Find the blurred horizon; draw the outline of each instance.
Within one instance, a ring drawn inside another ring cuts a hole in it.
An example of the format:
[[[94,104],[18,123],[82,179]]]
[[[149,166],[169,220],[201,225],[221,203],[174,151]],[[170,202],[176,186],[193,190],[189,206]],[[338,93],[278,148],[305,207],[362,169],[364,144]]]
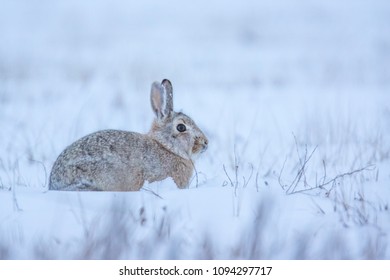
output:
[[[96,77],[105,79],[113,83],[129,83],[138,88],[158,78],[169,78],[173,81],[201,89],[212,88],[234,91],[243,87],[254,89],[288,91],[294,88],[323,88],[343,91],[347,88],[389,90],[390,83],[390,3],[386,1],[329,1],[323,2],[304,0],[292,3],[286,0],[270,1],[234,1],[227,4],[223,1],[207,1],[185,2],[173,0],[165,1],[55,1],[37,0],[33,1],[1,1],[0,26],[0,84],[4,84],[22,79],[63,80],[70,82],[93,83]]]

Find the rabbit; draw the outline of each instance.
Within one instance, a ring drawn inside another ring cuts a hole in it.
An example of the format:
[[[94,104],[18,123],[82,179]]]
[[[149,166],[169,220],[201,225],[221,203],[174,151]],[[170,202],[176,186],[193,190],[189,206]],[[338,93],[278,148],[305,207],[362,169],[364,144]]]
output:
[[[52,168],[49,180],[49,190],[88,191],[139,191],[146,181],[150,183],[171,177],[179,189],[188,188],[194,169],[194,159],[208,148],[208,139],[191,118],[183,113],[173,111],[173,91],[171,82],[165,78],[161,83],[154,82],[151,87],[151,106],[155,116],[150,131],[146,134],[117,130],[106,130],[98,131],[83,137],[66,148],[57,158]]]

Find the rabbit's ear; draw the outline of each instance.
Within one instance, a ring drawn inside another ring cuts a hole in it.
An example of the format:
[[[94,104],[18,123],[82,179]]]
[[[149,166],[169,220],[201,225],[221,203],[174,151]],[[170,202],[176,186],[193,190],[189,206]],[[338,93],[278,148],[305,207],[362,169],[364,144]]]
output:
[[[162,120],[172,115],[173,109],[173,90],[172,85],[170,81],[165,78],[161,83],[155,82],[152,84],[151,93],[151,102],[152,108],[158,119]]]
[[[163,89],[159,82],[154,82],[152,85],[151,90],[151,94],[150,96],[152,109],[158,119],[162,119],[163,117]]]
[[[162,86],[164,90],[165,96],[165,103],[166,101],[165,107],[167,114],[171,114],[173,111],[173,88],[171,83],[168,79],[164,79],[161,83]]]
[[[166,119],[169,116],[172,111],[172,110],[168,108],[171,106],[172,102],[168,104],[167,100],[169,99],[166,88],[161,84],[159,82],[155,82],[152,84],[151,91],[151,103],[152,109],[156,115],[157,119],[162,120]]]

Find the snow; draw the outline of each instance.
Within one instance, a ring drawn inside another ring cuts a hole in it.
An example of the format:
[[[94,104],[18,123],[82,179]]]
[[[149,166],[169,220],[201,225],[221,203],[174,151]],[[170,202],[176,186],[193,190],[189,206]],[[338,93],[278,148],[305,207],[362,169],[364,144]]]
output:
[[[0,259],[361,259],[390,259],[390,245],[390,95],[390,4],[386,1],[328,1],[321,3],[307,0],[291,1],[201,1],[190,3],[175,0],[134,2],[112,1],[1,1],[0,17]],[[197,175],[187,190],[178,190],[171,179],[147,185],[139,192],[122,193],[106,192],[63,192],[47,191],[47,181],[52,164],[63,149],[77,139],[94,131],[107,128],[147,132],[154,116],[150,106],[149,94],[152,81],[169,78],[173,84],[175,109],[191,116],[209,139],[209,150],[196,161]],[[313,151],[299,180],[294,180]]]

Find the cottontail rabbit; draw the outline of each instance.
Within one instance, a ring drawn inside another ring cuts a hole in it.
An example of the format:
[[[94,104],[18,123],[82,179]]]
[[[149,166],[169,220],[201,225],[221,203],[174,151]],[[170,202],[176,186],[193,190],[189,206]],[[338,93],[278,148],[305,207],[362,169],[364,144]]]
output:
[[[152,182],[171,177],[179,188],[184,188],[188,186],[194,170],[193,158],[207,149],[208,141],[206,137],[190,117],[182,113],[173,111],[173,95],[172,86],[169,80],[165,79],[161,83],[153,82],[151,89],[151,105],[156,117],[153,122],[150,131],[146,134],[116,130],[105,130],[96,132],[83,137],[66,148],[59,156],[54,164],[50,175],[49,184],[49,190],[89,190],[112,191],[137,191],[141,189],[145,181]]]

